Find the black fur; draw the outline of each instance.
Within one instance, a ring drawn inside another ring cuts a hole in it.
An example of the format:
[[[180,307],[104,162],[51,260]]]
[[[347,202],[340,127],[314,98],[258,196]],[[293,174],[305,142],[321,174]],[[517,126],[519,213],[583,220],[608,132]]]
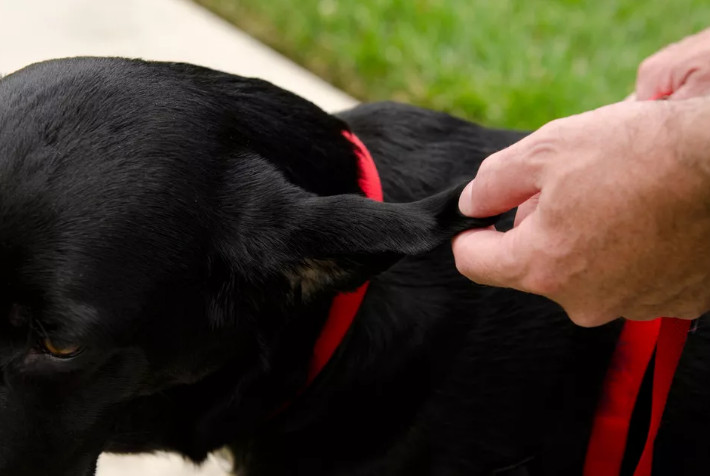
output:
[[[224,445],[232,449],[239,473],[246,476],[473,475],[510,471],[532,474],[579,474],[600,386],[620,323],[593,330],[572,326],[558,306],[537,296],[474,285],[456,273],[448,240],[461,230],[494,221],[465,219],[456,212],[457,195],[487,155],[521,138],[521,133],[488,129],[439,113],[392,103],[364,105],[335,116],[267,83],[184,64],[85,58],[36,64],[0,80],[0,302],[7,319],[0,319],[0,473],[4,476],[89,476],[100,451],[137,452],[171,449],[197,461]],[[352,329],[327,368],[306,392],[298,396],[313,346],[334,294],[372,281]],[[353,146],[341,134],[349,128],[368,146],[380,172],[387,204],[360,197]],[[44,354],[39,343],[46,335],[57,345],[82,345],[82,352],[67,360]],[[658,443],[669,447],[670,424]],[[498,225],[510,226],[510,213]]]

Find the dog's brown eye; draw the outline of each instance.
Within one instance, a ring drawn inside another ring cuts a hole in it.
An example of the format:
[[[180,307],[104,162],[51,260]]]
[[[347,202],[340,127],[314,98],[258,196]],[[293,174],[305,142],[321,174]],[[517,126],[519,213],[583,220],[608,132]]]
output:
[[[60,358],[69,358],[74,356],[81,352],[82,347],[78,345],[73,345],[55,346],[52,342],[50,338],[44,338],[41,342],[43,349],[48,353],[55,357]]]

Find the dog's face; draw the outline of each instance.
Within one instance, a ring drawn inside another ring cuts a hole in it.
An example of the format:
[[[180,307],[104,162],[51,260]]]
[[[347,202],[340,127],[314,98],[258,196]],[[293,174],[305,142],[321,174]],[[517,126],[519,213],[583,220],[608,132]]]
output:
[[[411,205],[376,204],[357,195],[357,173],[352,145],[340,134],[346,126],[309,103],[260,81],[248,80],[191,66],[111,59],[73,59],[38,64],[0,80],[0,473],[4,476],[57,475],[92,475],[99,452],[175,449],[197,460],[242,432],[247,432],[283,398],[274,389],[297,387],[300,365],[305,363],[310,344],[287,343],[284,331],[305,328],[305,337],[313,335],[309,315],[319,312],[335,291],[353,288],[401,256],[426,251],[472,223],[455,216],[456,192]],[[263,398],[258,409],[239,414],[240,397],[250,391]],[[279,369],[278,356],[286,351],[298,353],[294,366]]]

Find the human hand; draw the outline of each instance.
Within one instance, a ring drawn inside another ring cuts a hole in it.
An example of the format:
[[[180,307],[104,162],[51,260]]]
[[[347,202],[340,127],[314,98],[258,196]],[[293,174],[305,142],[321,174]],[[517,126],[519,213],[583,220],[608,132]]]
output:
[[[687,37],[679,42],[671,44],[643,61],[639,67],[637,76],[635,97],[639,100],[657,99],[666,96],[670,99],[684,99],[710,94],[710,27],[700,33]]]
[[[684,101],[624,102],[553,122],[510,147],[489,157],[460,197],[460,209],[467,216],[486,217],[518,207],[514,229],[504,233],[490,229],[466,231],[454,239],[453,248],[458,270],[475,282],[518,289],[545,296],[559,303],[577,325],[592,326],[602,324],[621,316],[640,320],[663,316],[694,318],[710,308],[710,135],[710,97]]]

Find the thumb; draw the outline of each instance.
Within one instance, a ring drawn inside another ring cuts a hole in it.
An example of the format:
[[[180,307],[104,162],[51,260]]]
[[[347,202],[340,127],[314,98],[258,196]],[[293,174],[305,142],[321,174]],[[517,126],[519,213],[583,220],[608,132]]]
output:
[[[473,281],[482,284],[505,287],[517,287],[520,279],[522,266],[515,260],[516,250],[510,245],[511,239],[517,233],[517,229],[512,230],[505,233],[489,229],[473,229],[460,234],[453,239],[452,247],[456,265],[459,272]]]

